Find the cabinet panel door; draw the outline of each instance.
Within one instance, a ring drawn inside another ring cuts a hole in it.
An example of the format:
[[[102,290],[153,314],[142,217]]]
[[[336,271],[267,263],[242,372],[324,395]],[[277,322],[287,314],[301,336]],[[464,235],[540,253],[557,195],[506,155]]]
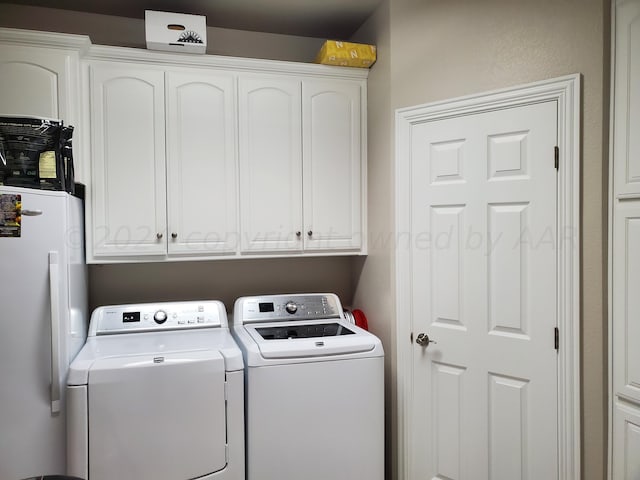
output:
[[[303,83],[303,175],[305,250],[350,249],[360,249],[362,241],[361,199],[361,85],[356,82],[317,80],[305,79]]]
[[[615,399],[613,407],[613,428],[612,445],[611,450],[613,463],[612,468],[612,480],[637,480],[640,476],[640,404],[635,404],[619,399]]]
[[[239,78],[239,136],[241,208],[241,243],[243,252],[263,251],[296,251],[302,248],[301,232],[302,228],[301,141],[301,81],[277,77],[246,77]]]
[[[91,65],[90,72],[92,162],[92,223],[93,235],[92,244],[94,256],[161,255],[166,253],[165,219],[166,209],[164,109],[164,73],[159,70],[138,68],[133,65],[105,64]]]
[[[640,350],[636,341],[640,336],[640,271],[640,201],[636,200],[616,201],[616,207],[613,224],[613,273],[612,277],[613,327],[613,389],[616,394],[621,394],[640,403]]]
[[[69,54],[38,48],[14,46],[0,46],[0,114],[23,115],[61,119],[68,123],[76,122],[68,102],[69,98],[67,92],[70,80],[70,64],[71,60]]]
[[[236,123],[235,106],[235,81],[233,75],[217,74],[167,72],[167,162],[168,250],[170,254],[192,254],[234,252],[237,246],[237,208],[235,128]]]
[[[615,188],[617,194],[627,195],[640,194],[640,121],[640,1],[619,2],[616,6],[615,73],[614,125],[613,140],[614,144],[615,166],[614,176]]]

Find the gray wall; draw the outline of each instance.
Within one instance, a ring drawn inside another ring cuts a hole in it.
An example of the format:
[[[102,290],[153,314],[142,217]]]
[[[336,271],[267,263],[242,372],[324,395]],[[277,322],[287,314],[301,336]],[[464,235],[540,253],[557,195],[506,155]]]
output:
[[[606,479],[607,337],[606,302],[606,208],[608,135],[610,3],[606,0],[461,0],[385,0],[377,12],[356,36],[362,41],[380,41],[381,50],[388,55],[372,68],[369,87],[369,193],[369,214],[372,236],[379,229],[391,228],[394,221],[393,134],[392,114],[394,109],[580,72],[583,80],[582,103],[581,245],[582,373],[582,478],[597,480]],[[394,252],[392,244],[373,249],[369,258],[354,267],[354,304],[369,305],[375,328],[384,339],[391,374],[387,378],[388,395],[392,395],[389,414],[395,418],[395,384],[396,359],[393,339],[397,320],[394,314],[395,291],[393,285]]]

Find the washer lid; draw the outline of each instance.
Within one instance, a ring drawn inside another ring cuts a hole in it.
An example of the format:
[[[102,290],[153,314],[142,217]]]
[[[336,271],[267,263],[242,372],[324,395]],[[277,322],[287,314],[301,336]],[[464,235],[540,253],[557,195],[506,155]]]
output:
[[[133,478],[161,480],[172,480],[197,478],[223,469],[226,464],[225,366],[223,356],[218,351],[196,351],[190,352],[151,354],[96,359],[89,372],[88,393],[89,429],[89,477],[93,480],[111,480],[119,478]]]
[[[360,330],[344,321],[327,321],[279,323],[256,325],[246,325],[245,328],[258,347],[262,357],[268,359],[277,359],[326,356],[367,352],[373,351],[379,341],[376,337]]]

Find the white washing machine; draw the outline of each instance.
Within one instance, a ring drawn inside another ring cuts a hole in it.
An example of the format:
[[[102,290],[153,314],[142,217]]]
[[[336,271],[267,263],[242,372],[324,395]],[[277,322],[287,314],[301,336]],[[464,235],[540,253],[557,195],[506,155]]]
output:
[[[243,362],[241,352],[230,334],[224,305],[218,301],[197,301],[98,307],[92,314],[87,342],[70,366],[67,391],[68,411],[68,473],[89,480],[185,480],[189,479],[244,480],[244,395]]]
[[[379,339],[370,333],[346,321],[338,297],[332,294],[296,294],[240,298],[235,302],[232,332],[244,354],[246,395],[245,400],[247,480],[351,480],[355,479],[382,480],[384,476],[383,348]]]

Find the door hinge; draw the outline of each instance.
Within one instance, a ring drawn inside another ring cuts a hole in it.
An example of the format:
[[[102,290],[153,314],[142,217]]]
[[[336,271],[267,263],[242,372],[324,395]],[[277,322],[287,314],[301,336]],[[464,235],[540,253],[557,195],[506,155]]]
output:
[[[555,169],[558,170],[559,168],[559,148],[560,147],[556,146],[554,148],[554,161]]]
[[[554,329],[554,345],[556,350],[559,350],[559,330],[556,326]]]

